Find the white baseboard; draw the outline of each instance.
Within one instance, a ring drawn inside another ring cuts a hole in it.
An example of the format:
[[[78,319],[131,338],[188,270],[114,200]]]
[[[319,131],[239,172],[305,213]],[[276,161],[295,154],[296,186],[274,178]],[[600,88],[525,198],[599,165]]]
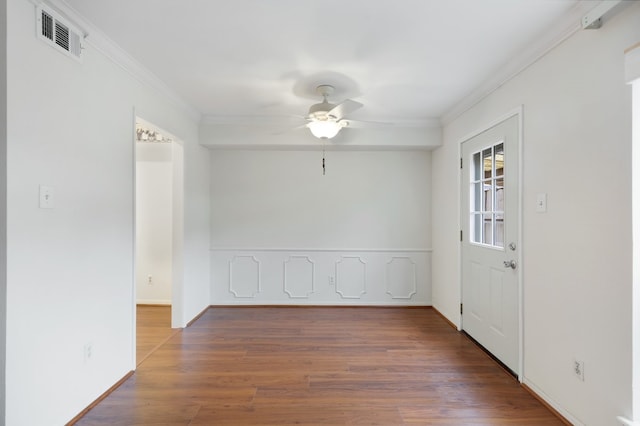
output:
[[[169,306],[173,305],[171,300],[161,299],[137,299],[135,304],[142,305],[165,305]]]
[[[525,377],[523,379],[523,383],[530,389],[540,398],[544,401],[561,415],[574,426],[586,426],[582,422],[577,419],[563,408],[555,401],[551,398],[537,386]]]

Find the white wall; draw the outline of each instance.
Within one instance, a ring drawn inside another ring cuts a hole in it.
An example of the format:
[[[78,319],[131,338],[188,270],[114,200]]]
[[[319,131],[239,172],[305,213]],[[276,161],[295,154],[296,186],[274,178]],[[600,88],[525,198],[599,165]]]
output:
[[[213,150],[211,154],[211,189],[212,303],[412,304],[429,305],[431,301],[430,270],[430,222],[431,153],[426,151],[327,151],[326,156],[326,175],[322,175],[322,153],[317,151],[233,151]],[[288,275],[289,282],[307,281],[305,290],[288,292],[284,282]],[[395,276],[384,281],[386,269],[393,269]],[[416,295],[408,290],[416,282]],[[338,281],[331,284],[330,275]]]
[[[138,304],[171,304],[172,293],[173,233],[173,200],[172,145],[168,143],[149,143],[137,142],[136,147],[136,299]]]
[[[640,306],[640,78],[633,83],[633,127],[632,170],[633,236],[633,307],[633,324],[632,328],[633,336],[633,351],[635,355],[633,361],[633,412],[635,418],[640,418],[640,357],[636,355],[640,353],[640,309],[636,308]]]
[[[0,385],[0,419],[5,419],[6,397],[5,375],[6,357],[6,320],[7,298],[6,263],[6,249],[7,237],[6,233],[7,185],[6,173],[7,167],[7,81],[6,77],[7,63],[6,49],[7,43],[6,27],[7,28],[6,0],[0,0],[0,41]]]
[[[455,323],[459,323],[458,212],[458,147],[461,139],[518,106],[524,104],[524,204],[523,208],[524,336],[524,381],[576,424],[601,425],[615,424],[616,415],[631,416],[631,290],[632,286],[631,229],[631,87],[625,84],[623,50],[640,40],[640,4],[633,4],[606,22],[600,30],[579,32],[444,128],[444,146],[433,153],[433,242],[434,246],[433,305]],[[578,380],[571,372],[574,357],[585,362],[585,382]],[[536,193],[548,193],[548,213],[535,213]]]
[[[135,78],[98,51],[92,41],[86,44],[83,64],[67,58],[36,38],[34,4],[24,0],[8,0],[8,39],[8,105],[7,286],[6,425],[40,425],[65,424],[135,366],[134,345],[133,209],[134,205],[134,113],[178,136],[184,143],[186,161],[192,161],[185,175],[185,260],[184,287],[181,302],[183,324],[208,305],[208,169],[206,150],[198,145],[198,128],[194,118],[175,103]],[[55,209],[38,209],[38,184],[51,185],[55,190]],[[93,358],[84,362],[84,345],[93,344]]]

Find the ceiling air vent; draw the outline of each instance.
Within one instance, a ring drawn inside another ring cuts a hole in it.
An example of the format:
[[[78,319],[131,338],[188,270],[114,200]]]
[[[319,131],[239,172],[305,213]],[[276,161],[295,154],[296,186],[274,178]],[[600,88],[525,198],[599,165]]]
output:
[[[73,27],[67,20],[51,10],[41,6],[37,8],[37,29],[39,38],[63,53],[76,59],[81,61],[83,37],[81,32]]]

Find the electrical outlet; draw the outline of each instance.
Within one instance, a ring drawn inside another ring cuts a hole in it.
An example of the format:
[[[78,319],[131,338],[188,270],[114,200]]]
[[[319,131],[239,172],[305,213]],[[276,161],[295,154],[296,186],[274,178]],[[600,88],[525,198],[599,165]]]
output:
[[[584,375],[584,362],[579,360],[574,359],[573,362],[573,371],[575,376],[582,381],[584,381],[585,380]]]
[[[153,280],[152,275],[148,275],[148,285],[151,285],[149,286],[153,285]]]
[[[85,363],[90,361],[92,359],[93,353],[93,347],[92,343],[88,343],[86,344],[85,344],[83,349],[84,353],[84,359]]]
[[[334,285],[335,283],[335,277],[330,275],[328,278],[329,284],[330,285]]]

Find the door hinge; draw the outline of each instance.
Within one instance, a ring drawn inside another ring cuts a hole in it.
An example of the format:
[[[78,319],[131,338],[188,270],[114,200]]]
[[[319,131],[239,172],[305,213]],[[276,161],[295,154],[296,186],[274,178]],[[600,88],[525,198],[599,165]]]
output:
[[[463,240],[463,232],[464,231],[460,230],[460,242],[464,241]]]
[[[463,312],[463,305],[461,302],[460,307],[460,313],[462,316]]]
[[[463,167],[463,159],[461,156],[460,161],[460,169],[464,168]]]

